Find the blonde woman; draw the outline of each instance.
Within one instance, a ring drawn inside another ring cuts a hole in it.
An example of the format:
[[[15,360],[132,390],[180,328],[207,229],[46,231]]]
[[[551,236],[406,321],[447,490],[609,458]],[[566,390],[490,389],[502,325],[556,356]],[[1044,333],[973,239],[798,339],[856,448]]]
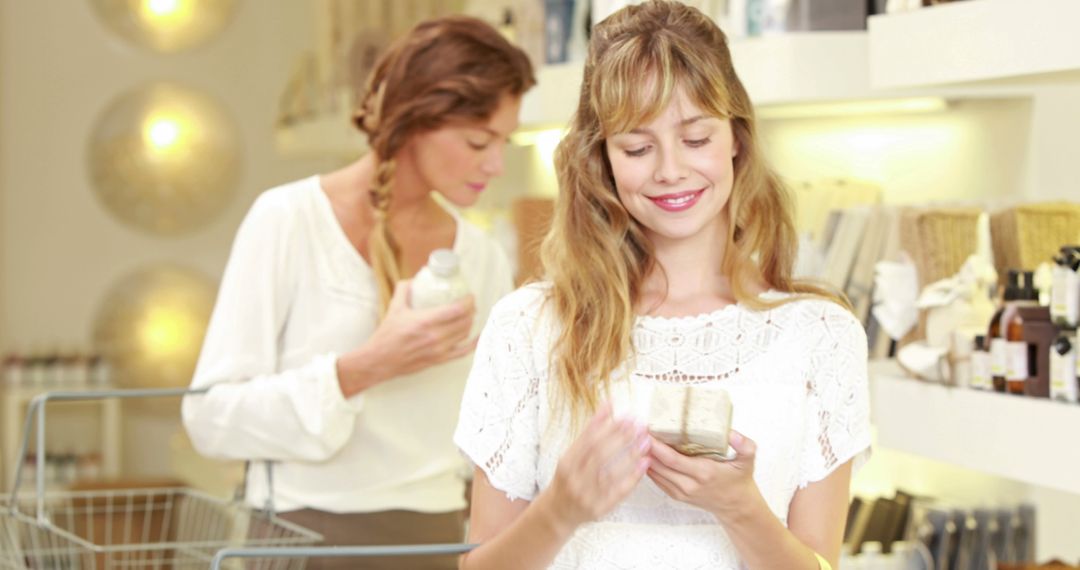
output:
[[[421,24],[391,46],[376,65],[355,121],[367,135],[371,151],[343,169],[273,188],[260,196],[238,230],[192,386],[211,387],[207,395],[186,398],[182,411],[185,425],[198,451],[217,458],[254,460],[247,482],[247,501],[262,508],[269,492],[266,464],[273,463],[273,502],[284,517],[324,534],[327,544],[459,543],[464,537],[465,465],[451,438],[475,340],[474,321],[485,318],[495,301],[513,288],[508,261],[493,241],[433,198],[433,193],[459,208],[474,204],[489,181],[503,172],[503,147],[517,124],[521,96],[535,83],[527,56],[481,20],[452,16]],[[444,308],[414,310],[408,305],[409,279],[438,247],[455,250],[473,296]],[[311,561],[312,568],[453,568],[455,557],[441,559],[324,559]]]
[[[476,464],[469,541],[483,543],[461,561],[465,569],[756,569],[813,570],[838,564],[852,472],[870,453],[865,333],[839,296],[791,277],[796,238],[786,192],[760,156],[752,105],[734,70],[724,35],[706,15],[675,2],[654,1],[622,9],[595,27],[577,111],[555,157],[560,187],[554,223],[543,250],[548,281],[524,287],[500,301],[482,333],[454,441]],[[627,402],[656,382],[720,386],[732,395],[735,460],[727,462],[684,456],[650,436],[638,417],[620,415]]]

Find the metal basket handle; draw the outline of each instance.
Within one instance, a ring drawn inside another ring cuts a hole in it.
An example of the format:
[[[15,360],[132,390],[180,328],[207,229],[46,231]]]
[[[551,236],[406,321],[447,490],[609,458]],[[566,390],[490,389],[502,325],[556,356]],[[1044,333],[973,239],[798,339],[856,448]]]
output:
[[[36,501],[36,514],[38,522],[46,522],[44,476],[45,444],[46,404],[51,401],[90,401],[106,399],[121,399],[180,396],[204,394],[209,391],[209,387],[196,389],[188,388],[101,390],[44,392],[34,397],[28,407],[28,412],[24,426],[24,433],[17,458],[14,484],[10,497],[11,511],[15,513],[18,509],[17,497],[22,480],[23,468],[35,415],[37,420],[36,459],[37,466],[35,479]]]
[[[397,546],[334,546],[312,547],[271,547],[227,548],[219,550],[212,560],[211,570],[219,570],[224,560],[230,558],[329,558],[352,557],[395,556],[464,554],[476,548],[479,544],[451,543],[445,544],[401,545]]]

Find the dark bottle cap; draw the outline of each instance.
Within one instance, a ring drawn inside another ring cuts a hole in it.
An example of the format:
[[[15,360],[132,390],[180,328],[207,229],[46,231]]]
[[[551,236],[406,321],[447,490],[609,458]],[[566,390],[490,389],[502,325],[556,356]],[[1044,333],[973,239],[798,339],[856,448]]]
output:
[[[986,350],[986,339],[985,335],[976,335],[974,339],[975,346],[976,350]]]
[[[1039,297],[1039,291],[1034,282],[1034,271],[1023,271],[1023,285],[1020,292],[1019,300],[1038,301]]]
[[[1072,348],[1072,344],[1067,336],[1061,334],[1055,341],[1053,348],[1058,354],[1063,356],[1069,352]]]

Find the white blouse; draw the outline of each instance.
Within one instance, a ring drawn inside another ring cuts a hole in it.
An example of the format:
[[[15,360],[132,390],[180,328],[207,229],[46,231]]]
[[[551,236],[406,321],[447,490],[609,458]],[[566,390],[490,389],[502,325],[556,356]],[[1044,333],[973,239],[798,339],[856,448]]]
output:
[[[464,508],[463,460],[452,441],[460,399],[472,358],[468,356],[386,382],[346,400],[340,391],[335,358],[363,344],[377,328],[378,301],[372,270],[348,240],[315,176],[266,191],[258,198],[239,228],[223,278],[192,386],[213,386],[207,395],[185,397],[182,412],[184,424],[197,450],[208,456],[225,459],[272,460],[275,507],[283,511],[306,507],[335,512],[365,512],[394,509],[441,513]],[[473,333],[478,331],[493,304],[513,288],[509,265],[499,245],[456,215],[457,229],[454,245],[478,309]],[[247,501],[262,507],[268,491],[264,464],[258,461],[248,475]]]
[[[629,378],[613,385],[612,398],[616,413],[634,413],[640,406],[634,395],[648,392],[649,383],[672,382],[722,386],[730,393],[733,404],[733,428],[756,442],[758,449],[754,478],[773,513],[784,523],[795,491],[823,478],[851,459],[856,470],[870,455],[867,341],[859,321],[837,304],[820,300],[797,300],[768,311],[758,312],[735,304],[710,313],[684,318],[638,317],[631,336],[636,354],[613,377]],[[549,368],[550,351],[557,332],[552,313],[544,308],[547,285],[535,284],[517,290],[496,305],[482,334],[464,396],[455,442],[486,474],[492,485],[512,498],[531,500],[551,483],[558,461],[575,436],[551,409],[553,381]],[[739,569],[740,557],[713,514],[670,498],[646,477],[623,503],[601,520],[582,526],[560,552],[551,569]]]

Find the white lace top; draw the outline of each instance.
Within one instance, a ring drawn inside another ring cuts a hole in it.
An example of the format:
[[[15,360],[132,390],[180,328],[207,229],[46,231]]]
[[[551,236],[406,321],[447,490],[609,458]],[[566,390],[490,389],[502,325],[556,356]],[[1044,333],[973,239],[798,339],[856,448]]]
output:
[[[612,399],[616,412],[635,413],[634,394],[653,381],[720,385],[730,393],[733,404],[733,428],[758,443],[754,479],[773,512],[783,522],[796,490],[822,478],[850,459],[856,469],[868,458],[870,442],[866,336],[859,322],[838,304],[818,300],[798,300],[761,313],[736,304],[708,314],[679,318],[638,317],[632,336],[636,355],[627,362],[630,378],[614,385]],[[464,396],[455,442],[486,474],[491,484],[512,498],[531,500],[551,482],[559,459],[575,435],[551,411],[549,355],[556,331],[553,317],[544,302],[546,286],[537,283],[515,291],[496,305],[482,334]],[[560,552],[551,569],[739,569],[739,555],[712,514],[668,497],[646,477],[625,501],[601,520],[581,527]]]

